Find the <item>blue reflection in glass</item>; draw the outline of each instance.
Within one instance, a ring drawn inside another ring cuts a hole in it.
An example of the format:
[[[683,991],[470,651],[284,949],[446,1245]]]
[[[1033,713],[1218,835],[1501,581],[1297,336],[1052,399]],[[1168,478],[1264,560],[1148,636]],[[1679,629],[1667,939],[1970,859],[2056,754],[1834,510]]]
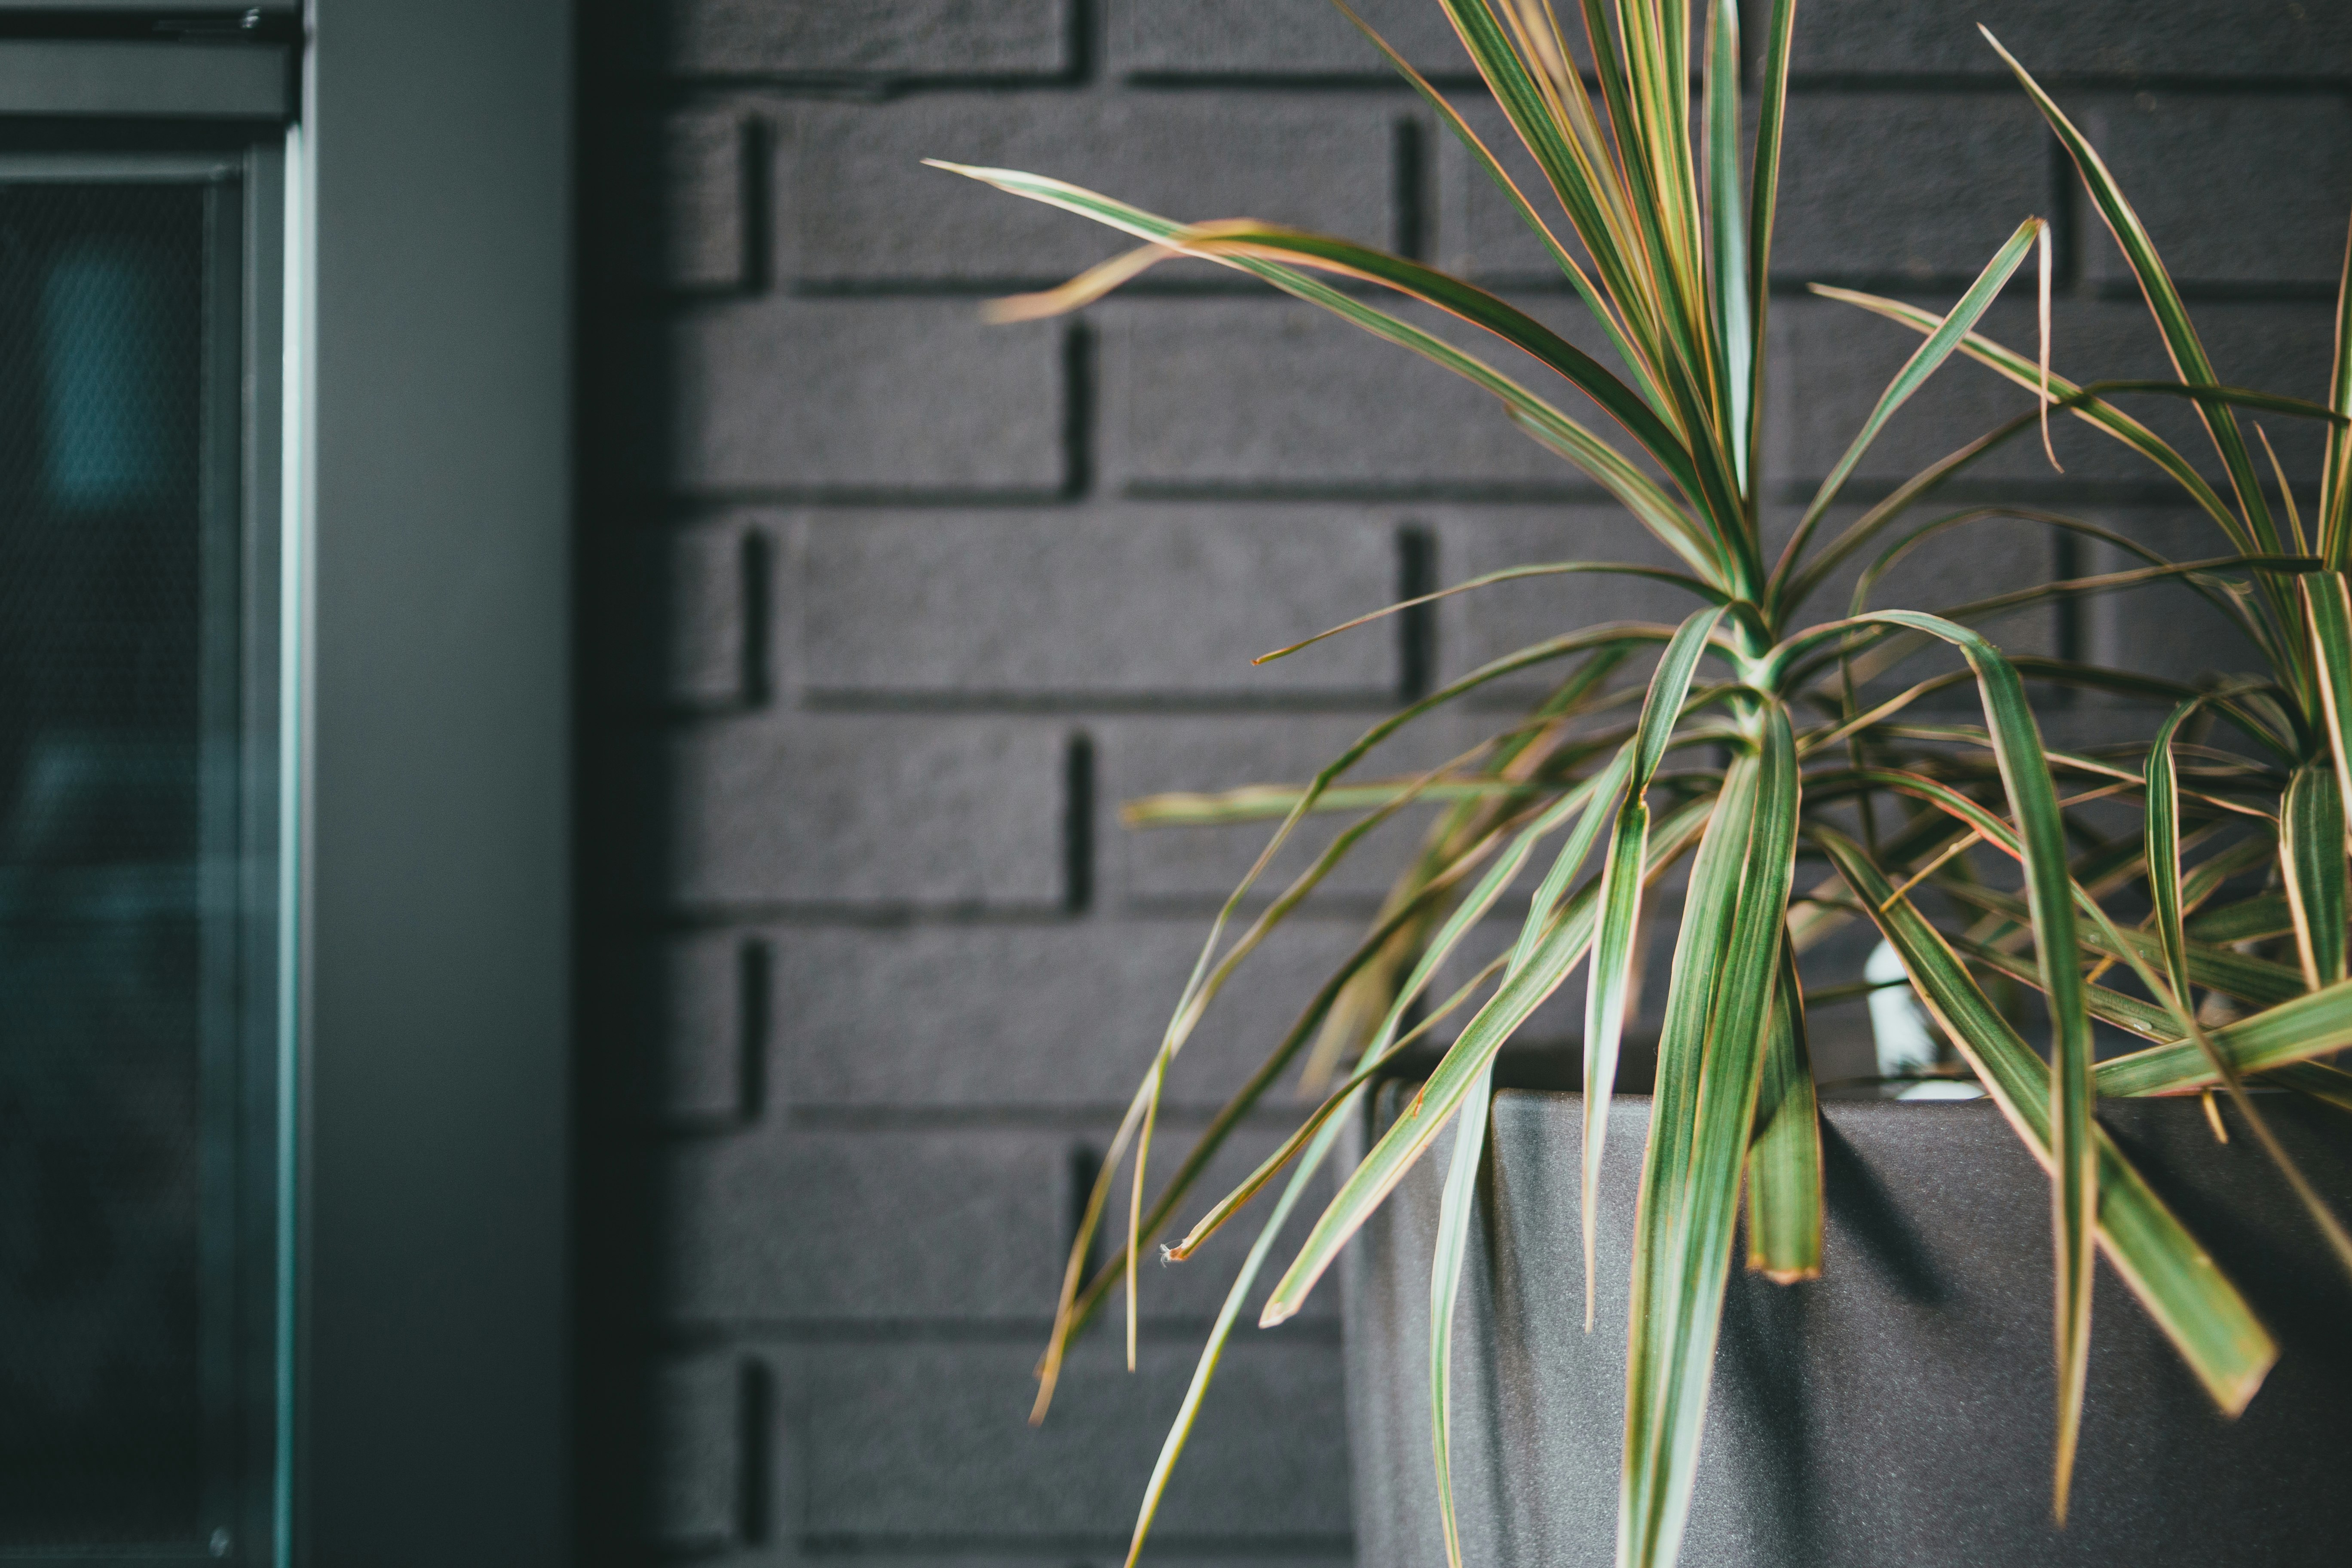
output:
[[[41,292],[40,331],[45,371],[46,489],[55,503],[77,510],[97,510],[152,503],[164,498],[173,479],[169,404],[174,390],[157,361],[157,346],[173,336],[169,293],[152,258],[127,246],[100,241],[68,247],[54,259]]]

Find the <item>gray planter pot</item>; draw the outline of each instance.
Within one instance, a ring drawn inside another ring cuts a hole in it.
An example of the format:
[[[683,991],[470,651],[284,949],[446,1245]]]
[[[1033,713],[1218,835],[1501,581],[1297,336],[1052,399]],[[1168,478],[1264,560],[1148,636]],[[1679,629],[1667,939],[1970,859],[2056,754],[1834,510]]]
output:
[[[2195,1100],[2108,1101],[2099,1113],[2121,1145],[2246,1294],[2281,1344],[2280,1361],[2242,1419],[2223,1420],[2104,1261],[2097,1288],[2089,1394],[2069,1526],[2049,1522],[2053,1399],[2048,1184],[1990,1103],[1833,1102],[1824,1107],[1828,1221],[1823,1279],[1785,1288],[1734,1273],[1683,1563],[1699,1568],[2054,1564],[2343,1564],[2352,1549],[2352,1288],[2249,1136],[2218,1148]],[[1496,1568],[1614,1562],[1630,1242],[1649,1101],[1625,1096],[1613,1112],[1602,1203],[1598,1325],[1585,1335],[1577,1223],[1581,1101],[1573,1094],[1506,1091],[1495,1100],[1493,1145],[1465,1280],[1454,1351],[1454,1457],[1466,1561]],[[1442,1566],[1427,1412],[1428,1272],[1450,1131],[1349,1249],[1345,1323],[1359,1562],[1365,1568]],[[2352,1121],[2322,1108],[2265,1096],[2282,1138],[2339,1213],[2352,1214]],[[1391,1085],[1374,1117],[1384,1126],[1401,1092]]]

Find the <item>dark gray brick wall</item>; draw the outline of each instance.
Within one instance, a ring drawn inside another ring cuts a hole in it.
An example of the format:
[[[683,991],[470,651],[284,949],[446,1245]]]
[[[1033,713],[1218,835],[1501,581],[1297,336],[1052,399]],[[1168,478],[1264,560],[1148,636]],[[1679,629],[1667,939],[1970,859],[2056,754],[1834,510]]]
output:
[[[1508,585],[1257,668],[1248,657],[1435,581],[1535,559],[1664,559],[1622,515],[1446,375],[1205,264],[1173,265],[1073,321],[992,329],[977,311],[990,292],[1049,284],[1121,248],[1117,236],[920,166],[923,156],[1036,168],[1188,218],[1249,215],[1398,246],[1480,275],[1596,351],[1600,336],[1483,178],[1323,0],[588,0],[583,170],[583,1048],[580,1203],[583,1539],[595,1563],[878,1561],[912,1568],[1067,1568],[1111,1563],[1241,1237],[1146,1277],[1139,1373],[1100,1335],[1078,1350],[1048,1424],[1024,1419],[1073,1209],[1219,900],[1263,844],[1263,828],[1126,832],[1117,805],[1133,795],[1303,776],[1420,682],[1580,623],[1678,617],[1677,596],[1625,578],[1563,577]],[[2054,82],[2132,187],[2227,380],[2315,395],[2352,191],[2352,7],[2314,0],[2143,5],[2121,0],[1807,0],[1801,16],[1775,277],[1767,514],[1783,531],[1916,339],[1802,291],[1809,279],[1854,282],[1940,307],[2024,216],[2052,215],[2061,230],[2057,364],[2076,375],[2161,375],[2164,355],[2103,229],[1972,24],[1981,20]],[[1350,1552],[1335,1304],[1327,1289],[1299,1323],[1236,1345],[1162,1521],[1159,1563],[1307,1568]],[[1328,883],[1213,1013],[1170,1082],[1168,1147],[1199,1126],[1361,927],[1412,838],[1407,820]],[[2187,557],[2216,547],[2120,447],[2062,423],[2063,476],[2021,440],[1958,493],[2062,509]],[[2233,633],[2183,589],[2165,586],[2006,622],[2011,647],[2127,660],[2183,676],[2234,657]],[[1972,525],[1903,563],[1879,595],[1994,593],[2040,574],[2116,568],[2118,552],[2011,521]],[[1901,414],[1855,479],[1857,502],[2028,404],[1989,373],[1959,365]],[[1493,130],[1433,0],[1358,0]],[[1368,773],[1407,774],[1470,745],[1525,680],[1382,749]],[[2273,417],[2268,431],[2300,483],[2316,469],[2312,431]],[[1581,1004],[1573,985],[1530,1028],[1538,1046],[1570,1046]],[[2053,733],[2094,738],[2116,720],[2087,705],[2049,715]],[[1823,1029],[1823,1073],[1853,1072],[1861,1034]],[[2024,298],[1997,306],[1988,330],[2030,348]],[[1218,1170],[1237,1176],[1281,1131],[1269,1117]]]

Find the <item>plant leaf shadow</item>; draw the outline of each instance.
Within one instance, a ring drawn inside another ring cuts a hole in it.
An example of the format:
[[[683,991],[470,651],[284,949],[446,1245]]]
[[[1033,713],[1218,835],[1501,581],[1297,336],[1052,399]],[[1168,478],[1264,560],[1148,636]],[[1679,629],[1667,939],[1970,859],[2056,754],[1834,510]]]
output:
[[[1885,1187],[1832,1121],[1825,1117],[1821,1124],[1827,1217],[1839,1240],[1852,1243],[1853,1251],[1903,1299],[1927,1308],[1945,1305],[1953,1294],[1939,1274],[1928,1252]]]

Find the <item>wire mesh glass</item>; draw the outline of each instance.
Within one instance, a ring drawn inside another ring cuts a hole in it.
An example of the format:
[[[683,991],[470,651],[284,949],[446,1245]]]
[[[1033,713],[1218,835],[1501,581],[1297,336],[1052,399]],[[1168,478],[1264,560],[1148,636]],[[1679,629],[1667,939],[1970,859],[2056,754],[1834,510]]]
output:
[[[205,889],[221,783],[205,766],[222,694],[207,689],[208,645],[236,637],[234,607],[207,603],[208,508],[202,478],[208,417],[205,370],[207,225],[205,190],[194,184],[0,179],[0,1549],[200,1541],[207,1534],[206,1037],[223,1005]]]

